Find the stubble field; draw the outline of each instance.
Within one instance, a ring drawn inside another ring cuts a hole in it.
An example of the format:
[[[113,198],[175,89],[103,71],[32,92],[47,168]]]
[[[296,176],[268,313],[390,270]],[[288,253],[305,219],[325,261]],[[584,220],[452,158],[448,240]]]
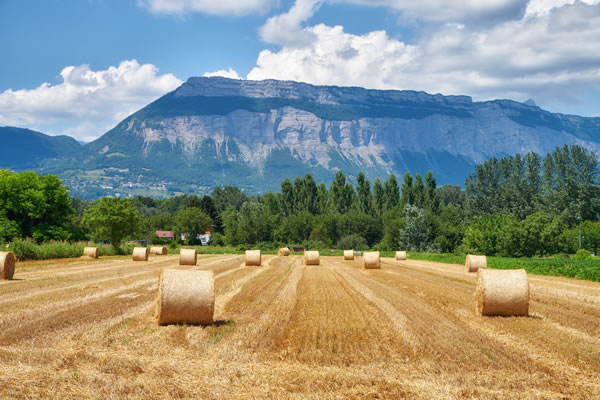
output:
[[[461,265],[382,259],[382,270],[363,270],[361,257],[348,262],[339,257],[321,257],[321,266],[304,266],[301,257],[263,256],[263,267],[244,267],[242,255],[199,256],[197,266],[178,266],[178,256],[151,257],[149,262],[132,262],[129,257],[109,257],[98,260],[59,260],[18,264],[14,281],[0,281],[0,398],[121,399],[125,398],[274,399],[397,399],[496,398],[585,399],[600,398],[600,283],[528,275],[531,290],[530,317],[482,317],[475,315],[475,274],[465,274]],[[215,271],[216,323],[207,327],[179,325],[158,328],[154,316],[158,276],[161,267]]]

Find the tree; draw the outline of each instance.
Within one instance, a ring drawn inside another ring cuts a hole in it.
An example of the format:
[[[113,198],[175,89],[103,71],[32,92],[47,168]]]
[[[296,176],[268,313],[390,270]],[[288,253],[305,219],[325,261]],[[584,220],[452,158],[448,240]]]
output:
[[[395,175],[392,173],[389,177],[384,183],[383,189],[384,195],[383,210],[384,212],[389,210],[396,206],[400,201],[400,197],[398,184]]]
[[[200,207],[187,207],[177,212],[175,216],[176,229],[175,229],[178,234],[186,234],[186,241],[189,243],[196,243],[198,235],[204,234],[210,227],[212,223],[211,219]]]
[[[331,185],[329,198],[330,204],[330,210],[343,214],[347,212],[351,205],[354,192],[353,188],[351,184],[346,184],[346,178],[342,171],[338,171],[334,180]]]
[[[294,190],[290,180],[286,178],[281,184],[281,196],[282,194],[281,202],[282,214],[285,216],[290,215],[294,213]]]
[[[231,186],[226,186],[222,188],[215,188],[212,193],[212,199],[214,200],[215,206],[218,212],[222,212],[232,205],[238,211],[244,203],[248,200],[248,196],[247,196],[239,190],[239,188]]]
[[[425,193],[425,207],[430,210],[435,214],[439,213],[440,209],[440,201],[437,190],[437,184],[432,172],[428,171],[425,178],[426,182]]]
[[[434,243],[431,240],[429,225],[423,210],[413,205],[407,205],[404,209],[404,227],[400,230],[398,244],[400,249],[405,249],[411,251],[430,251]]]
[[[600,222],[596,221],[584,221],[582,226],[583,230],[584,240],[584,247],[589,250],[593,252],[598,257],[598,250],[600,247]]]
[[[97,240],[109,240],[114,247],[118,247],[125,238],[134,234],[138,231],[140,222],[139,211],[133,205],[129,199],[109,198],[105,197],[95,202],[85,213],[83,223],[90,229],[92,236]]]
[[[359,211],[363,213],[373,215],[373,201],[370,189],[370,182],[365,176],[363,172],[359,172],[357,179],[357,207]]]
[[[402,195],[401,200],[404,205],[413,205],[415,201],[414,199],[413,186],[413,181],[412,176],[410,172],[406,172],[403,178],[402,191]]]
[[[39,176],[34,172],[25,172],[17,173],[7,170],[0,170],[0,218],[4,219],[3,225],[8,236],[32,237],[39,242],[49,240],[65,240],[70,238],[65,226],[73,213],[70,203],[67,189],[62,185],[62,181],[56,175],[45,175]]]
[[[204,213],[210,217],[212,223],[215,227],[215,232],[223,232],[222,225],[219,214],[217,210],[216,205],[211,196],[205,195],[199,202],[198,206]]]
[[[373,191],[373,206],[375,214],[379,216],[383,214],[384,200],[384,194],[382,184],[378,177],[374,182]]]

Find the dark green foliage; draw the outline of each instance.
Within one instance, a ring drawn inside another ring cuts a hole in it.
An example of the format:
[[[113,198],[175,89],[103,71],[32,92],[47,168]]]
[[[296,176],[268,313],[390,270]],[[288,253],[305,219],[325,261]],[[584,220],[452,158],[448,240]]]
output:
[[[199,207],[185,207],[177,212],[175,216],[175,222],[176,224],[175,231],[178,237],[182,234],[186,234],[186,244],[198,244],[198,235],[204,234],[210,227],[212,223],[211,218]]]
[[[69,200],[68,192],[56,175],[45,175],[39,176],[34,172],[27,172],[17,173],[7,170],[0,170],[0,239],[9,240],[18,237],[30,237],[39,242],[50,240],[67,240],[69,236],[66,226],[73,212]]]
[[[337,246],[338,249],[355,250],[365,250],[369,248],[369,247],[365,238],[358,234],[351,234],[343,237],[338,241]]]
[[[103,198],[95,202],[85,213],[83,223],[90,229],[92,238],[99,241],[108,240],[115,247],[119,247],[121,243],[124,239],[133,235],[139,231],[140,217],[139,212],[129,199],[107,198]]]

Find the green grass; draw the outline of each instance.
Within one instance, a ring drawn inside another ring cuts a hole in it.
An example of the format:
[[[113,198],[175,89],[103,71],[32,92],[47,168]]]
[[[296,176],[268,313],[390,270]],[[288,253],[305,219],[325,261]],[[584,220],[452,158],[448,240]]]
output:
[[[134,246],[132,245],[124,245],[117,249],[110,245],[104,244],[97,244],[89,242],[81,242],[75,243],[54,241],[38,244],[31,240],[15,240],[10,244],[9,251],[13,252],[19,261],[34,260],[41,260],[65,258],[76,258],[82,256],[84,247],[98,247],[100,256],[107,256],[131,254]]]
[[[600,282],[600,259],[579,260],[568,257],[526,258],[487,257],[489,268],[500,269],[525,269],[528,273],[540,275],[553,276],[559,276],[577,279]],[[418,253],[409,252],[409,259],[458,264],[464,264],[465,256],[461,255],[449,254]],[[393,252],[382,252],[382,256],[389,257],[393,257]]]

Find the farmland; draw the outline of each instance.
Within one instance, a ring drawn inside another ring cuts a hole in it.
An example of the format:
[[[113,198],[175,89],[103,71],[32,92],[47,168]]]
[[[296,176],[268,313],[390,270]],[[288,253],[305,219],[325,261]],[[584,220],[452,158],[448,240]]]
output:
[[[339,257],[322,257],[320,266],[304,266],[302,257],[263,256],[263,267],[244,267],[242,255],[200,255],[196,266],[178,266],[178,256],[151,257],[149,261],[133,263],[129,257],[104,257],[98,260],[55,260],[18,263],[14,280],[0,282],[0,398],[146,398],[287,398],[291,399],[402,398],[541,398],[600,398],[600,283],[529,275],[531,294],[530,317],[486,318],[475,315],[475,274],[465,275],[462,265],[382,258],[382,270],[363,270],[361,257],[348,262]],[[216,307],[214,324],[205,327],[180,325],[157,327],[154,316],[158,273],[164,267],[213,271],[215,275]]]

